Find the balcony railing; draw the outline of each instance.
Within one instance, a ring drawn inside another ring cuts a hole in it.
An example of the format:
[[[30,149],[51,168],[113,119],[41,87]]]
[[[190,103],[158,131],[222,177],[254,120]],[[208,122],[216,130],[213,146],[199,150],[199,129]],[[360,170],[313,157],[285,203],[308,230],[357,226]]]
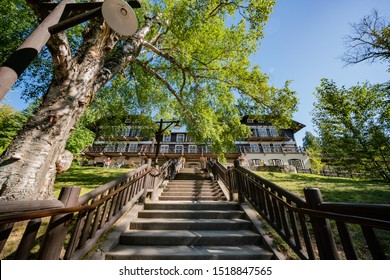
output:
[[[156,153],[156,146],[148,145],[143,145],[125,144],[121,143],[119,144],[95,145],[86,149],[85,152],[94,153]],[[284,146],[268,147],[260,146],[256,147],[240,146],[238,145],[236,150],[229,151],[229,153],[285,153],[300,154],[305,153],[305,149],[301,147],[291,146]],[[169,145],[169,147],[164,145],[160,146],[160,150],[159,153],[164,154],[209,154],[213,153],[212,149],[208,146],[202,146],[190,145],[187,144],[183,145]]]
[[[262,146],[257,147],[239,146],[238,148],[241,153],[304,153],[306,152],[304,148],[300,147],[288,146],[266,147],[260,147]]]
[[[83,152],[88,153],[156,153],[156,146],[146,145],[140,145],[136,146],[129,144],[124,145],[122,144],[107,144],[109,145],[101,146],[102,145],[89,147]],[[159,153],[164,154],[206,154],[213,153],[210,147],[206,146],[195,146],[181,145],[172,146],[168,147],[161,146]]]

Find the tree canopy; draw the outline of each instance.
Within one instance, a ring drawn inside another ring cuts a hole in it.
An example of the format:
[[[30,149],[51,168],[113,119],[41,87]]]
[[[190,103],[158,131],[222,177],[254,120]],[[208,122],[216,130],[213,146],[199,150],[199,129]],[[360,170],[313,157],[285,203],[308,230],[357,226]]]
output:
[[[3,197],[6,189],[15,184],[21,190],[27,187],[27,182],[22,179],[22,172],[26,173],[24,158],[34,158],[36,163],[31,169],[28,184],[31,189],[53,184],[53,176],[44,173],[49,167],[54,170],[56,160],[65,148],[68,136],[88,106],[92,109],[90,115],[102,119],[105,115],[98,116],[101,108],[111,116],[137,113],[149,117],[169,119],[179,119],[197,141],[210,143],[215,152],[223,154],[234,141],[249,134],[248,129],[240,123],[241,116],[237,106],[237,98],[244,96],[256,105],[257,112],[276,117],[280,121],[289,120],[296,109],[297,100],[294,92],[286,88],[280,90],[268,84],[268,77],[262,73],[259,66],[252,65],[249,59],[258,49],[263,33],[263,29],[274,4],[274,0],[234,0],[230,1],[208,0],[190,1],[186,0],[142,1],[142,8],[136,10],[139,23],[138,31],[132,36],[121,36],[110,29],[101,16],[52,36],[47,45],[47,51],[40,54],[41,63],[32,64],[24,76],[25,96],[41,97],[40,106],[18,137],[19,143],[10,146],[2,159],[7,160],[18,149],[23,159],[7,165],[0,164],[0,183],[3,187]],[[25,0],[40,21],[45,17],[46,12],[40,0]],[[19,2],[24,8],[4,11],[7,17],[22,18],[22,14],[28,10]],[[27,145],[34,138],[34,149]],[[15,197],[19,194],[7,194],[8,197]],[[11,32],[18,32],[11,26]],[[36,193],[44,190],[31,190]]]
[[[389,182],[390,178],[390,121],[390,89],[389,84],[379,85],[371,85],[367,83],[357,85],[350,88],[339,87],[331,80],[323,79],[320,86],[316,90],[317,101],[313,111],[313,120],[318,130],[322,148],[322,155],[325,160],[332,165],[337,166],[342,166],[344,169],[359,172],[371,173],[377,177],[381,177]]]

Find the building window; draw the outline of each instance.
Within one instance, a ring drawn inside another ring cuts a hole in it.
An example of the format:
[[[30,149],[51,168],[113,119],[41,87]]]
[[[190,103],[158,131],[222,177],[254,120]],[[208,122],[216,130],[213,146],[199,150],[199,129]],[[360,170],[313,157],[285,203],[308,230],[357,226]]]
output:
[[[160,148],[160,153],[168,153],[169,151],[169,145],[161,145]]]
[[[281,144],[273,144],[273,150],[275,153],[279,153],[282,152],[282,148]]]
[[[256,153],[260,152],[260,149],[258,144],[251,143],[250,146],[250,152],[252,153]]]
[[[163,140],[161,141],[166,142],[170,142],[171,140],[171,136],[172,135],[168,134],[163,136]]]
[[[270,145],[271,144],[261,144],[263,152],[265,153],[269,153],[272,152]]]
[[[279,159],[271,159],[267,162],[269,162],[269,165],[274,166],[281,166],[283,165],[283,161]]]
[[[175,145],[175,153],[183,153],[184,151],[184,146],[182,145]]]
[[[207,146],[202,147],[202,153],[211,153],[212,152],[210,146],[205,145]]]
[[[176,138],[177,141],[175,142],[184,142],[185,140],[185,134],[177,134],[177,140]]]
[[[126,134],[125,136],[131,137],[135,137],[139,135],[140,133],[140,129],[138,128],[134,128],[133,126],[133,128],[129,126],[127,126],[126,129],[125,134]]]
[[[301,160],[299,159],[291,159],[288,161],[289,165],[293,165],[294,166],[298,169],[302,169],[304,168]]]
[[[115,151],[120,152],[125,152],[126,150],[127,143],[118,143],[117,150]]]
[[[136,143],[130,143],[128,148],[128,152],[137,152],[138,146],[138,144]]]
[[[268,130],[269,130],[269,134],[271,137],[275,137],[279,136],[278,129],[276,127],[271,126]]]
[[[188,150],[189,153],[197,153],[197,146],[195,145],[189,145]]]
[[[115,145],[114,143],[111,143],[107,144],[107,145],[104,150],[104,152],[115,152]]]
[[[258,137],[266,137],[270,136],[268,134],[267,128],[265,127],[258,127],[257,130]]]
[[[123,130],[122,135],[122,136],[126,137],[130,135],[131,127],[129,126],[127,126],[126,129]]]

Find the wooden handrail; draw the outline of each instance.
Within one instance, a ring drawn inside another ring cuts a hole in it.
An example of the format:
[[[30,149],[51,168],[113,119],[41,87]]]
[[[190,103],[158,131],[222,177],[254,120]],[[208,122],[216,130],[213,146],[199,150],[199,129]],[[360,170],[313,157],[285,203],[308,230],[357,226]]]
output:
[[[4,213],[17,213],[21,214],[27,212],[52,209],[59,208],[60,208],[64,206],[62,202],[58,200],[37,200],[33,201],[2,201],[0,205],[0,217]]]
[[[384,235],[387,243],[390,236],[390,205],[353,203],[324,202],[318,188],[304,188],[305,199],[294,194],[242,167],[236,162],[233,171],[234,180],[230,181],[238,193],[239,201],[249,203],[262,217],[282,238],[301,259],[335,259],[342,258],[353,259],[364,258],[383,259],[390,258],[390,253],[387,248],[390,244],[384,245],[379,241]],[[356,248],[355,240],[350,233],[351,228],[346,225],[355,225],[359,227],[353,227],[362,240],[365,240],[367,246]],[[218,163],[214,163],[218,165],[218,172],[223,172],[222,177],[232,171]],[[339,236],[336,241],[334,234]],[[362,255],[363,249],[367,255]]]
[[[33,247],[35,241],[39,240],[40,248],[38,258],[43,259],[81,259],[112,226],[117,220],[137,202],[142,202],[150,185],[158,184],[166,176],[170,176],[170,167],[158,176],[162,177],[157,180],[149,163],[142,166],[119,177],[84,195],[79,197],[79,187],[66,187],[61,190],[61,194],[71,193],[73,202],[66,206],[60,200],[40,201],[11,201],[0,204],[0,251],[2,251],[16,222],[29,221],[24,234],[14,257],[18,259],[26,259],[30,257],[30,251]],[[44,238],[38,237],[38,229],[46,223],[41,223],[41,218],[51,217],[49,224],[45,226],[46,232]],[[60,255],[65,243],[70,234],[70,239],[64,255]],[[167,163],[168,168],[171,163]],[[67,200],[61,196],[61,199]]]
[[[55,208],[51,208],[39,210],[33,210],[33,206],[34,202],[36,203],[39,208],[43,201],[38,201],[34,201],[30,202],[31,206],[31,212],[27,213],[21,213],[21,211],[14,211],[14,213],[10,213],[0,214],[0,224],[4,223],[8,223],[45,217],[57,215],[68,214],[82,211],[86,211],[91,210],[97,207],[116,195],[134,182],[138,180],[148,174],[151,170],[147,171],[149,172],[144,173],[131,181],[127,184],[120,187],[114,191],[109,193],[104,197],[93,203],[89,205],[81,205],[70,207],[64,208],[62,203],[59,200],[54,203],[54,200],[47,204],[53,205],[55,204],[59,205],[60,203],[63,207]],[[115,184],[109,183],[102,186],[110,185],[115,186]],[[83,201],[87,202],[84,195],[84,200],[79,199],[79,202]],[[118,179],[113,180],[118,182]],[[16,207],[19,208],[15,202]],[[120,179],[119,182],[123,182]]]

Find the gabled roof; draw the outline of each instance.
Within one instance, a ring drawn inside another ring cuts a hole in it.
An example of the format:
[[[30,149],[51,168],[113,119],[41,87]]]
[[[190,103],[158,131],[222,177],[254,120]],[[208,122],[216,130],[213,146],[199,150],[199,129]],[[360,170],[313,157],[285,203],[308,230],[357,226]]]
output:
[[[241,122],[241,123],[246,124],[248,124],[248,119],[252,119],[254,120],[253,124],[262,125],[272,125],[272,123],[268,122],[261,121],[258,120],[259,116],[256,116],[246,115],[242,117]],[[301,123],[294,120],[291,120],[291,124],[290,127],[284,127],[284,129],[290,129],[295,133],[304,128],[305,126],[305,125]]]

